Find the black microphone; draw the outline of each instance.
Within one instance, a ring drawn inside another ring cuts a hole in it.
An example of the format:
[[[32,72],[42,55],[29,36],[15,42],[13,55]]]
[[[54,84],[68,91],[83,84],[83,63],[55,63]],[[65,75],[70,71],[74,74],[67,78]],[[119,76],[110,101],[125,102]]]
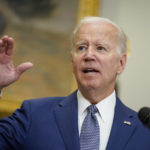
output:
[[[144,107],[140,109],[138,113],[138,116],[139,118],[142,122],[147,128],[150,128],[150,108],[148,107]]]

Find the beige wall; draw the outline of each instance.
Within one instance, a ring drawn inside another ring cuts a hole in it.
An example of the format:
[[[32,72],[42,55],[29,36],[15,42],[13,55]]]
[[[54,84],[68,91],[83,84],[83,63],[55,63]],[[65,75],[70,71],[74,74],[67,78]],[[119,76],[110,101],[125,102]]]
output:
[[[102,17],[106,17],[111,19],[121,26],[124,30],[126,34],[127,34],[130,41],[130,45],[131,51],[127,64],[126,69],[123,74],[119,77],[120,97],[125,104],[138,111],[141,107],[146,106],[150,107],[150,52],[150,21],[149,17],[150,13],[150,1],[148,0],[102,0],[101,5],[101,9],[100,14]]]

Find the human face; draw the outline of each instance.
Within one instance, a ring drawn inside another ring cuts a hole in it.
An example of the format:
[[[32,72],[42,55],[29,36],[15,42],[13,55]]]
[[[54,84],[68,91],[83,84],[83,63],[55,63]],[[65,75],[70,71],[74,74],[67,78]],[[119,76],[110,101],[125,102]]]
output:
[[[118,50],[118,32],[117,28],[110,24],[105,22],[97,22],[93,23],[85,23],[80,26],[75,36],[74,43],[74,50],[72,53],[72,61],[73,71],[75,75],[78,84],[78,88],[82,91],[85,90],[94,89],[103,91],[104,90],[109,92],[109,93],[113,91],[114,89],[115,82],[116,78],[116,76],[122,72],[124,68],[126,60],[126,54],[119,55]]]

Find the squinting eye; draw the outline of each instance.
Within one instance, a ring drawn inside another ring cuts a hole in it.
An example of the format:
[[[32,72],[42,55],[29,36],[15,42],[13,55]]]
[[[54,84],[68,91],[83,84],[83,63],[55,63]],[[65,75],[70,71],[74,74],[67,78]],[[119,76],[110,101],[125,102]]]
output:
[[[101,46],[97,47],[97,49],[101,51],[101,50],[105,50],[105,48]]]

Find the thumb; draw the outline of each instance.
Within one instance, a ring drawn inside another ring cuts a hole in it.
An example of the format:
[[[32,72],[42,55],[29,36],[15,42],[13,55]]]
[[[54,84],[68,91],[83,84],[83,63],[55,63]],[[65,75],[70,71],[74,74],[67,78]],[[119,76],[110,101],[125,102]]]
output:
[[[18,66],[17,65],[16,71],[18,74],[19,75],[20,75],[27,70],[33,67],[33,64],[30,62],[27,62],[23,63]]]

